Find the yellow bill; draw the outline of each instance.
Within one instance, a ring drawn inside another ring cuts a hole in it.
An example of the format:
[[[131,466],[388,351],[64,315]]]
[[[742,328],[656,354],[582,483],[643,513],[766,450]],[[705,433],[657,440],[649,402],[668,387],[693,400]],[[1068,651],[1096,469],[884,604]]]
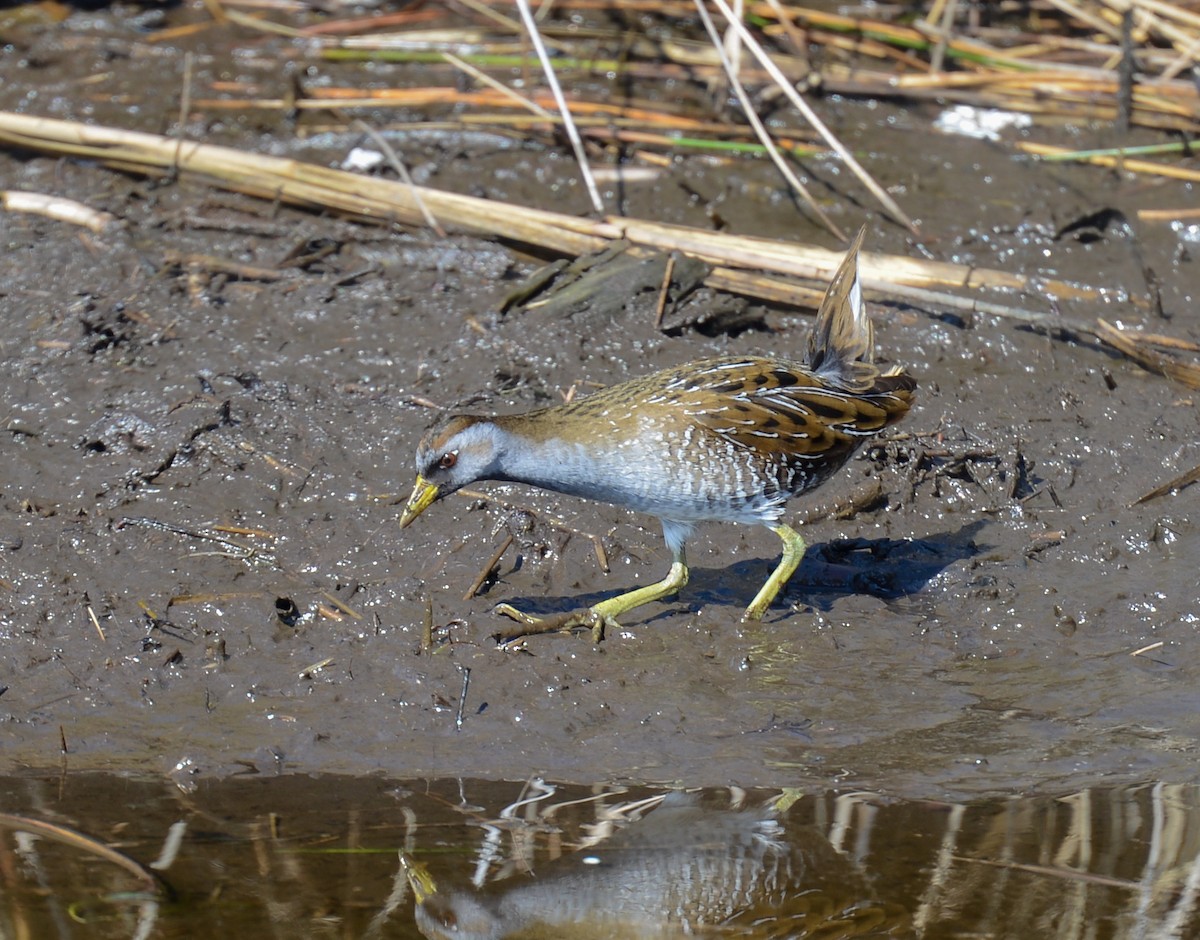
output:
[[[438,487],[418,475],[413,489],[400,520],[400,528],[406,527],[435,501],[438,495]]]
[[[422,904],[430,897],[434,896],[438,891],[437,884],[425,865],[413,859],[401,850],[400,854],[400,863],[412,891],[417,904]]]

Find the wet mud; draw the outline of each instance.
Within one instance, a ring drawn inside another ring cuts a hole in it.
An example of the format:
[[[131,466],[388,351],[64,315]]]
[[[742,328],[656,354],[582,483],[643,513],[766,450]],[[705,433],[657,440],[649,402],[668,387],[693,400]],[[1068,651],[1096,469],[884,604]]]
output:
[[[597,648],[586,635],[542,637],[498,649],[495,603],[557,613],[662,577],[670,561],[655,521],[620,509],[500,484],[444,501],[402,533],[396,522],[412,481],[414,447],[439,407],[515,413],[707,354],[800,354],[811,316],[701,289],[656,323],[653,290],[631,275],[619,304],[500,310],[516,284],[550,260],[486,237],[367,226],[169,179],[147,180],[80,161],[0,151],[0,186],[72,197],[121,220],[101,235],[31,214],[0,213],[3,420],[0,424],[0,710],[8,770],[67,766],[206,780],[246,772],[413,776],[862,789],[915,799],[1062,792],[1091,784],[1194,780],[1200,723],[1196,487],[1138,503],[1151,489],[1200,463],[1195,394],[1078,335],[870,297],[880,353],[919,378],[918,404],[898,431],[864,447],[834,481],[792,506],[810,556],[762,623],[741,623],[744,606],[775,563],[779,542],[767,531],[710,524],[689,543],[692,580],[678,598],[637,610]],[[867,248],[1062,278],[1099,291],[1057,309],[1036,293],[1003,297],[1009,305],[1199,340],[1195,230],[1136,218],[1138,209],[1176,207],[1195,196],[1185,183],[1146,181],[1103,168],[1035,166],[1001,143],[933,134],[934,103],[902,105],[831,96],[816,101],[825,119],[921,224],[923,245],[872,211],[834,158],[803,164],[829,213],[847,230],[869,222]],[[206,92],[231,75],[280,95],[288,80],[275,69],[283,40],[229,33],[146,47],[137,20],[114,8],[22,28],[0,66],[0,108],[160,132],[175,122],[180,83],[180,55],[195,51],[195,84]],[[604,184],[608,205],[630,215],[836,246],[796,207],[767,161],[679,156],[648,177]],[[393,113],[358,113],[388,133],[421,184],[580,214],[587,204],[566,151],[486,131],[404,134]],[[321,117],[195,110],[184,130],[205,139],[337,166],[363,135]],[[1038,126],[1038,136],[1080,146],[1113,141],[1111,127]],[[869,576],[853,590],[822,579],[822,560],[851,565]],[[876,485],[880,495],[842,519],[828,509]],[[322,75],[348,84],[351,67],[321,62]],[[384,81],[412,81],[410,73],[380,66]]]

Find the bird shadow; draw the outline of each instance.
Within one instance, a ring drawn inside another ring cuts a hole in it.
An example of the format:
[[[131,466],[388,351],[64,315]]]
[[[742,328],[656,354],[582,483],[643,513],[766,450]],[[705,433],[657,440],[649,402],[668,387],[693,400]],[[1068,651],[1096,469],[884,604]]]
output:
[[[952,530],[911,539],[867,538],[836,539],[809,545],[803,561],[767,614],[803,604],[826,612],[840,597],[866,595],[890,601],[917,595],[939,575],[954,564],[989,550],[975,539],[988,520],[979,519]],[[688,600],[711,604],[746,604],[746,590],[766,581],[777,560],[759,558],[738,562],[722,568],[692,569],[691,585],[697,592]]]
[[[948,567],[986,551],[988,546],[976,543],[976,535],[989,520],[979,519],[953,530],[912,539],[838,539],[810,544],[801,564],[766,616],[801,603],[826,611],[841,597],[864,594],[891,601],[917,594]],[[689,582],[675,601],[668,599],[669,604],[681,603],[691,609],[714,605],[744,608],[778,563],[778,556],[750,558],[719,567],[691,567]],[[506,601],[522,611],[540,617],[575,609],[584,609],[636,586],[632,584],[617,589],[556,597],[548,596],[514,598]],[[633,610],[626,616],[649,621],[676,613],[668,610],[647,619]]]

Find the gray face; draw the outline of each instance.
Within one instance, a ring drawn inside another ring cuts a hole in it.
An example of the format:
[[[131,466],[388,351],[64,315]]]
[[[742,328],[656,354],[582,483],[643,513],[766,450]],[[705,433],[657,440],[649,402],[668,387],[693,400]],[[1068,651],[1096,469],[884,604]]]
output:
[[[497,455],[494,426],[485,419],[473,416],[453,416],[437,423],[426,433],[417,450],[416,467],[418,474],[429,483],[437,487],[439,499],[470,483],[489,478],[495,468]]]

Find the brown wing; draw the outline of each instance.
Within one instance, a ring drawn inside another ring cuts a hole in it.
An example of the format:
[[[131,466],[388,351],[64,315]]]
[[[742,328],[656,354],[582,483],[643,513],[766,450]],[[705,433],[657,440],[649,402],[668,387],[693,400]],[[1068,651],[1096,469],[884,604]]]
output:
[[[696,425],[738,448],[755,452],[764,465],[774,467],[784,488],[796,491],[821,481],[844,463],[861,441],[903,417],[912,402],[916,381],[902,373],[878,375],[867,391],[850,392],[828,386],[820,378],[798,363],[751,358],[740,360],[713,360],[693,364],[686,374],[680,374],[664,389]]]

